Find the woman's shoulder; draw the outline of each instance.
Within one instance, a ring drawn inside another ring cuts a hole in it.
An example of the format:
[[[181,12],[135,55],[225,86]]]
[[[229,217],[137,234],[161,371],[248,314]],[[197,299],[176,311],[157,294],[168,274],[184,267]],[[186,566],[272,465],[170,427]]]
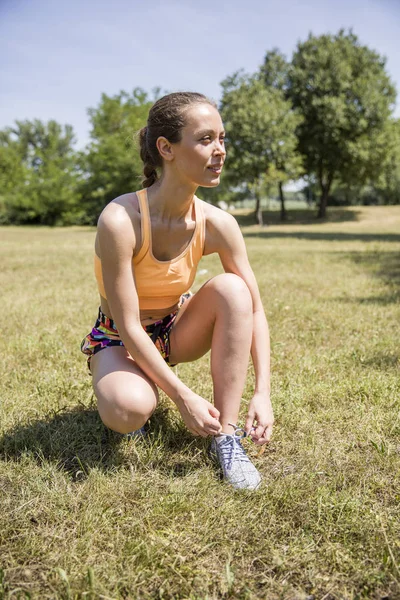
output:
[[[99,216],[98,223],[111,225],[115,222],[119,223],[125,221],[140,218],[140,213],[138,197],[136,192],[132,192],[123,194],[110,201],[104,208]]]
[[[234,216],[218,207],[203,201],[203,209],[205,217],[206,226],[205,247],[204,254],[207,254],[219,251],[221,244],[223,244],[225,240],[235,234],[240,229]]]
[[[228,227],[228,229],[237,227],[237,222],[233,215],[218,207],[204,201],[201,201],[206,222],[207,226],[211,229],[219,230]]]
[[[136,192],[130,192],[119,196],[109,202],[100,214],[97,224],[97,229],[98,235],[111,236],[119,237],[120,243],[132,244],[136,248],[141,242],[141,221],[139,203],[138,197]]]

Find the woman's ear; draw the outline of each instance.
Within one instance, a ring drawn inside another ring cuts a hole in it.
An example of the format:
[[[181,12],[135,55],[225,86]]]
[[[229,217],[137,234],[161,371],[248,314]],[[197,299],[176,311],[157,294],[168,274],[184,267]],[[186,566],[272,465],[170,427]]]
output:
[[[156,142],[156,146],[160,155],[162,159],[168,161],[172,161],[174,157],[173,147],[171,143],[164,137],[160,136],[157,140]]]

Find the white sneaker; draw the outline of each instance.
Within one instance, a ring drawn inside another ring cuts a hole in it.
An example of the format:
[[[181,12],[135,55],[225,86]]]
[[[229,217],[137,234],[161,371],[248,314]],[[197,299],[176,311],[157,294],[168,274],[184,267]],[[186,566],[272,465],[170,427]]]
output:
[[[235,427],[234,434],[221,434],[212,438],[210,452],[213,457],[217,460],[222,469],[224,479],[236,489],[256,489],[260,484],[261,480],[261,476],[248,457],[241,443],[241,439],[246,435],[243,430]],[[240,436],[237,432],[243,432]]]

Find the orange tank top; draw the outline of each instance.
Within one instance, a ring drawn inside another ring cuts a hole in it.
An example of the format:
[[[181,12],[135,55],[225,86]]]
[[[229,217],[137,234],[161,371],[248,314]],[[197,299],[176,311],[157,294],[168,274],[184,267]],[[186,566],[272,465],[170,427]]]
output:
[[[176,257],[168,261],[160,261],[153,256],[152,249],[150,214],[148,206],[147,189],[137,191],[139,202],[141,218],[141,229],[142,245],[137,255],[133,257],[136,286],[139,300],[139,308],[143,310],[156,310],[168,308],[178,303],[181,295],[189,290],[194,281],[198,264],[203,254],[205,235],[205,220],[201,200],[194,195],[195,229],[187,247]],[[95,253],[95,274],[100,294],[106,299],[100,258]]]

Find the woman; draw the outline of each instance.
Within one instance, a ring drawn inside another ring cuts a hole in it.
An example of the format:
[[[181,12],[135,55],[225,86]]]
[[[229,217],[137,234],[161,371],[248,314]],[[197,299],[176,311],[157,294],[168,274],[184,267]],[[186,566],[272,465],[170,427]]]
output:
[[[203,95],[194,93],[172,93],[158,100],[150,110],[147,126],[140,131],[140,142],[145,178],[142,191],[121,195],[106,206],[99,218],[95,249],[95,269],[101,300],[99,316],[94,329],[82,342],[82,351],[87,354],[100,416],[107,427],[122,433],[141,430],[158,404],[158,386],[175,402],[187,427],[195,436],[212,436],[211,450],[221,467],[225,479],[236,488],[256,489],[260,482],[260,475],[241,446],[236,425],[251,351],[256,377],[255,391],[249,407],[243,435],[251,434],[254,443],[261,445],[269,441],[272,432],[273,414],[269,396],[269,332],[256,281],[248,261],[244,241],[235,219],[221,210],[198,199],[195,195],[197,187],[217,187],[226,156],[223,125],[216,106]],[[168,366],[197,360],[210,349],[214,399],[214,405],[188,388]],[[225,273],[208,280],[194,296],[189,292],[201,256],[218,252]]]

